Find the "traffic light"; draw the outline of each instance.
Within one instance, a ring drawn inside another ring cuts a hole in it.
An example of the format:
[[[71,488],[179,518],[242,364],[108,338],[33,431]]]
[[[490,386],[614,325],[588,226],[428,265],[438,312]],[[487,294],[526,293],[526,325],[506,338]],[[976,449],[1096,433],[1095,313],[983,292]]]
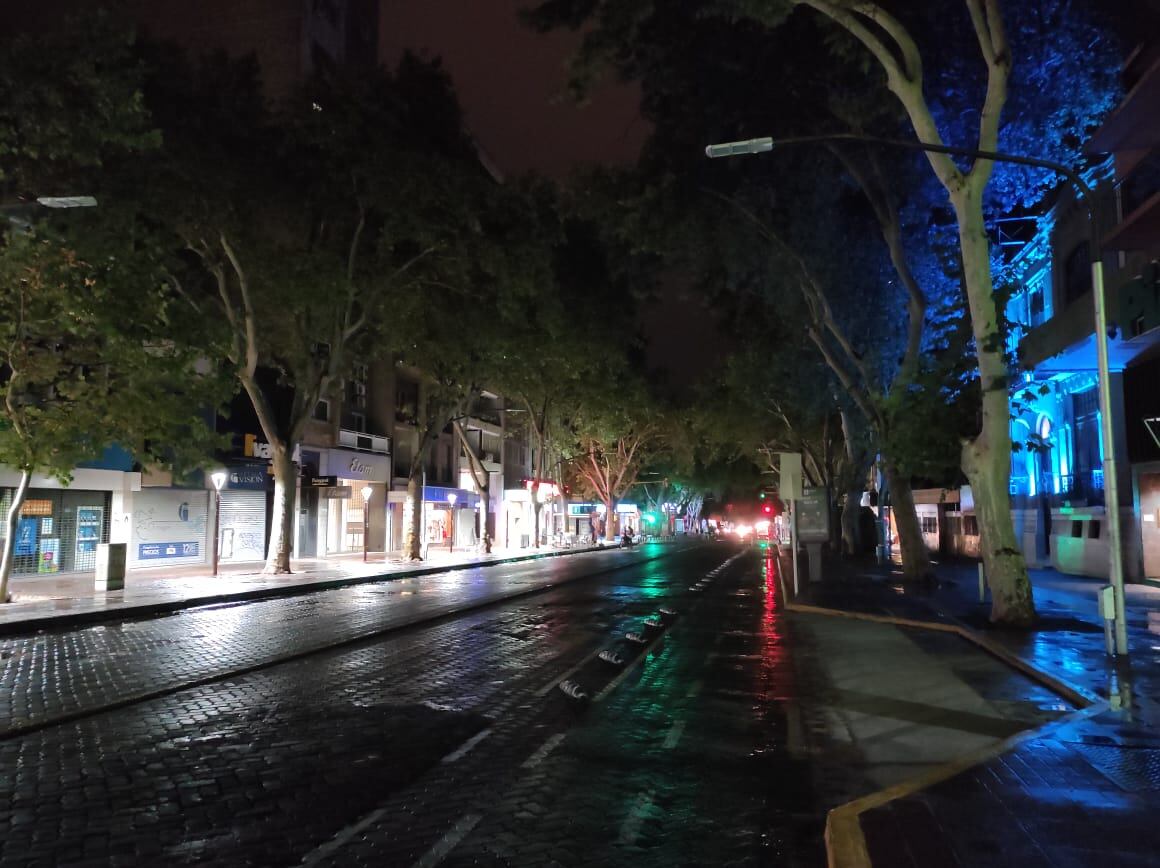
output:
[[[759,499],[764,500],[766,497],[766,492],[764,491],[760,491],[759,494]]]
[[[768,514],[772,513],[772,506],[769,504],[764,504],[762,508],[763,513]]]

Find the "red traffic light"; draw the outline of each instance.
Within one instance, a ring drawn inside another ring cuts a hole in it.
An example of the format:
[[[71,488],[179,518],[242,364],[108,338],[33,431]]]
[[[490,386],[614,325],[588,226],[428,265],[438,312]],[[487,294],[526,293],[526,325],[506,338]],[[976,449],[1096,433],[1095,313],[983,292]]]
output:
[[[762,508],[763,513],[768,514],[772,512],[772,506],[769,504],[764,504]]]

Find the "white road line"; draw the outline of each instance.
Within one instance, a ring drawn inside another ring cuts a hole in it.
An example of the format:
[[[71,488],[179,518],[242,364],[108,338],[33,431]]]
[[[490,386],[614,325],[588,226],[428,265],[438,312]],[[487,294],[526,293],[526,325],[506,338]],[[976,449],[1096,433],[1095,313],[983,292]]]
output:
[[[468,753],[477,745],[491,734],[492,730],[489,727],[482,730],[464,743],[454,751],[442,758],[441,763],[453,763],[460,759]]]
[[[699,679],[691,684],[685,694],[686,698],[691,698],[696,696],[700,691],[703,686],[703,681]]]
[[[328,841],[320,845],[303,857],[300,864],[304,866],[311,866],[316,865],[331,856],[343,847],[354,837],[388,813],[386,808],[380,808],[371,812],[357,823],[344,829]]]
[[[418,861],[414,864],[414,868],[433,868],[441,862],[462,840],[483,817],[479,814],[468,814],[463,817]]]
[[[543,697],[553,690],[557,685],[569,677],[598,655],[603,648],[600,647],[584,657],[582,660],[569,669],[535,692],[536,697]]]
[[[536,768],[566,737],[566,733],[558,733],[548,738],[546,742],[534,753],[526,760],[521,765],[522,768],[527,769]]]
[[[686,725],[686,721],[678,720],[672,726],[663,743],[663,747],[670,750],[676,747],[682,735]]]
[[[631,845],[636,841],[648,810],[652,803],[655,790],[650,789],[647,793],[641,794],[621,826],[619,840],[621,844]]]

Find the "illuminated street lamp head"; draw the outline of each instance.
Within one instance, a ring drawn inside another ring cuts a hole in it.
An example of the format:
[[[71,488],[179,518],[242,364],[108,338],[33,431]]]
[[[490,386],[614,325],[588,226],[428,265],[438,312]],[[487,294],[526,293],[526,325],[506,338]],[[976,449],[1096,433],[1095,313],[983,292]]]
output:
[[[773,149],[773,139],[769,137],[762,137],[748,140],[708,145],[705,149],[706,156],[710,158],[718,158],[742,155],[749,155],[768,152]]]
[[[220,492],[225,484],[227,477],[225,470],[217,470],[211,474],[211,480],[216,490]]]
[[[373,488],[369,485],[362,487],[361,492],[362,497],[364,502],[369,502],[370,499],[373,493]]]
[[[453,492],[447,494],[447,500],[451,507],[454,507],[457,499],[457,495]]]

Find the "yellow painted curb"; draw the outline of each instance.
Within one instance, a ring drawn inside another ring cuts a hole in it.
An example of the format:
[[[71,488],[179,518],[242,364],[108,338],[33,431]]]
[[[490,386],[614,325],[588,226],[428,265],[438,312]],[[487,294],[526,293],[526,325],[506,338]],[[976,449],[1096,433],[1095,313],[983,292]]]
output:
[[[873,868],[860,822],[862,813],[941,782],[1004,753],[1026,741],[1041,737],[1055,729],[1100,713],[1108,708],[1107,703],[1088,691],[1073,686],[1034,666],[985,636],[958,624],[848,611],[791,602],[783,578],[782,585],[786,611],[830,617],[838,617],[956,634],[1047,688],[1080,709],[1041,727],[1027,730],[931,770],[926,773],[834,808],[827,815],[825,841],[829,868]]]
[[[923,774],[834,808],[827,815],[825,838],[828,868],[873,868],[860,823],[860,814],[932,786],[1002,754],[1026,741],[1041,737],[1055,729],[1102,712],[1107,709],[1107,703],[1100,702],[1058,719],[1041,727],[1024,731],[981,750],[965,756]]]

